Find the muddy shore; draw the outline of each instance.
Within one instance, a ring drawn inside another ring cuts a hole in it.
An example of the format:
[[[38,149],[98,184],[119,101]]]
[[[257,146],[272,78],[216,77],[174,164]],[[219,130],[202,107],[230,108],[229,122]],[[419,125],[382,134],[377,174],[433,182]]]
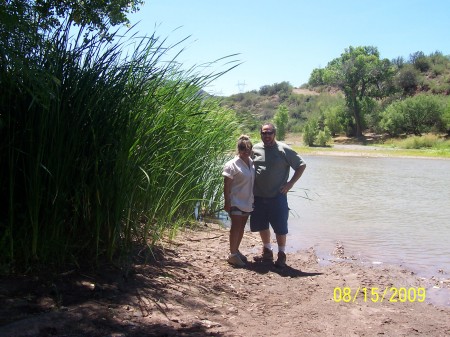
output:
[[[236,269],[227,264],[228,230],[216,224],[204,223],[199,228],[183,230],[174,240],[161,242],[160,250],[151,255],[137,252],[126,268],[103,267],[94,272],[84,271],[72,271],[52,279],[51,283],[43,279],[0,279],[0,336],[214,336],[450,336],[450,307],[432,305],[422,295],[422,290],[429,286],[428,280],[421,279],[409,271],[401,268],[381,266],[363,266],[341,256],[326,265],[320,262],[313,249],[288,254],[288,267],[279,270],[272,264],[252,262],[252,256],[259,252],[260,244],[258,234],[246,232],[240,249],[250,259],[246,268]]]

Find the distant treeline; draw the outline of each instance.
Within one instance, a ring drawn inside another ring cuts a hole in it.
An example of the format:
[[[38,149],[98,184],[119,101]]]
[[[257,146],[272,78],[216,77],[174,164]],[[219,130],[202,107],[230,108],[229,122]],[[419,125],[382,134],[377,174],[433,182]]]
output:
[[[301,87],[318,93],[318,95],[303,95],[295,94],[289,81],[262,86],[260,90],[237,94],[223,99],[223,104],[237,112],[241,125],[251,131],[258,127],[262,121],[271,120],[281,105],[287,107],[289,112],[287,132],[306,132],[311,134],[307,143],[313,144],[320,131],[332,136],[343,133],[349,136],[361,136],[363,131],[369,131],[397,136],[404,134],[419,135],[426,132],[450,133],[450,57],[436,51],[428,56],[421,52],[412,53],[407,61],[400,57],[393,60],[381,59],[376,47],[350,47],[338,58],[330,61],[327,67],[313,70],[308,83]]]

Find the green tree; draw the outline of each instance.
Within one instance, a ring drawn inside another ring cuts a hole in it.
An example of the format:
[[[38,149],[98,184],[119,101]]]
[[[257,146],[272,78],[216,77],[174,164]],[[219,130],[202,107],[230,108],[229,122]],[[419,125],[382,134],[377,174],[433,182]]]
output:
[[[13,24],[22,23],[24,20],[34,24],[40,31],[58,28],[62,25],[65,20],[72,23],[89,28],[91,30],[107,31],[109,27],[124,23],[128,24],[127,14],[139,11],[139,6],[144,4],[144,0],[92,0],[88,1],[70,0],[12,0],[0,3],[0,16],[2,24]]]
[[[286,135],[286,130],[289,118],[289,114],[288,109],[285,105],[280,105],[277,109],[277,111],[274,117],[274,124],[276,125],[277,131],[277,138],[280,140],[284,140]]]
[[[362,137],[364,116],[363,105],[364,101],[368,99],[379,99],[388,95],[393,89],[392,81],[394,70],[389,60],[380,58],[377,48],[372,46],[356,47],[349,46],[340,57],[331,61],[324,70],[323,77],[324,83],[340,88],[345,94],[346,103],[353,115],[356,128],[356,137]]]
[[[313,87],[323,85],[324,83],[323,79],[324,69],[320,68],[317,68],[313,70],[308,81],[308,84]]]
[[[410,55],[410,61],[414,66],[417,69],[422,72],[424,72],[428,71],[430,67],[430,63],[428,58],[426,56],[421,50]]]
[[[406,65],[399,70],[395,76],[395,81],[396,85],[400,88],[405,96],[409,96],[414,94],[417,89],[419,82],[419,74],[417,70],[411,65]]]
[[[124,23],[128,24],[127,14],[139,11],[139,6],[143,4],[143,0],[92,0],[88,1],[70,0],[9,0],[0,2],[0,67],[12,67],[12,57],[5,56],[9,54],[15,58],[27,63],[29,59],[43,60],[42,52],[55,48],[58,42],[47,38],[57,31],[66,32],[66,39],[72,26],[77,25],[84,34],[85,38],[94,38],[96,32],[100,33],[105,38],[112,38],[113,34],[107,32],[110,27]],[[18,66],[19,71],[22,67],[29,68],[28,64]]]

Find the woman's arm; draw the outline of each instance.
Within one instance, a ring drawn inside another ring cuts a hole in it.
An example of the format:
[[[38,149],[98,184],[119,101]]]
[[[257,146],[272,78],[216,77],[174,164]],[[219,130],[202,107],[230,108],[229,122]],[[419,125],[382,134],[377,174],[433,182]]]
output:
[[[228,177],[224,177],[224,210],[228,213],[230,213],[231,203],[231,187],[232,179]]]

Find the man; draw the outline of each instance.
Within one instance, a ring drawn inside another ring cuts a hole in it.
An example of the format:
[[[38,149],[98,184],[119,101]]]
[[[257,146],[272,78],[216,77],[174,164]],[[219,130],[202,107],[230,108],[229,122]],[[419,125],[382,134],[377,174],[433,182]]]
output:
[[[263,244],[263,252],[261,257],[255,257],[255,260],[273,261],[273,253],[271,245],[271,235],[269,225],[270,224],[276,236],[278,247],[278,257],[275,263],[276,266],[281,268],[286,266],[286,256],[285,252],[286,242],[286,236],[288,232],[288,222],[289,210],[287,200],[287,193],[299,179],[302,175],[306,167],[304,160],[293,150],[287,145],[275,140],[276,134],[276,129],[274,125],[270,123],[265,123],[261,128],[260,132],[262,141],[253,147],[253,160],[256,171],[256,175],[254,187],[254,210],[251,216],[250,223],[250,228],[252,232],[260,232],[261,239]],[[288,182],[291,167],[295,172]]]

